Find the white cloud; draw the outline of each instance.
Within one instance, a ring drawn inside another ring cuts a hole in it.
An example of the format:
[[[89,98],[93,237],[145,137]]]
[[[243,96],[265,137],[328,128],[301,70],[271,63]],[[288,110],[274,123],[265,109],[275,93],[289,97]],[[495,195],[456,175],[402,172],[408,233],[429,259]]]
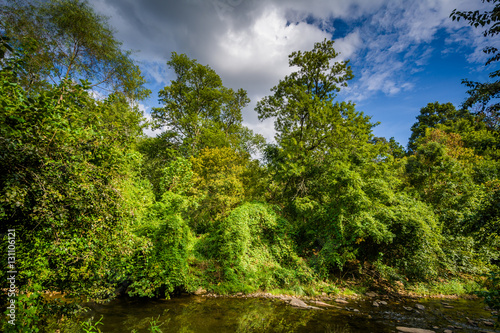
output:
[[[249,95],[266,92],[282,78],[291,72],[288,63],[288,55],[295,50],[312,49],[314,42],[320,41],[331,36],[316,27],[305,23],[292,24],[288,25],[284,13],[275,7],[271,7],[268,11],[262,12],[261,16],[257,17],[251,26],[244,30],[228,29],[225,34],[218,37],[216,51],[209,55],[209,64],[224,78],[224,83],[234,87],[241,87],[249,91]]]
[[[475,51],[467,59],[472,63],[484,63],[485,57],[481,50],[488,41],[480,37],[478,29],[463,28],[463,22],[454,22],[448,17],[453,9],[466,10],[488,6],[477,2],[471,6],[469,0],[427,0],[415,1],[393,0],[314,0],[310,1],[296,0],[185,0],[181,1],[167,0],[90,0],[97,11],[110,17],[110,23],[117,31],[117,38],[123,41],[125,49],[142,50],[134,56],[142,62],[141,68],[153,85],[161,87],[169,83],[172,73],[164,66],[172,51],[183,53],[203,64],[209,64],[221,77],[225,85],[234,88],[245,88],[252,99],[252,104],[243,111],[246,124],[269,139],[274,136],[269,121],[259,125],[253,107],[259,97],[269,94],[269,89],[292,70],[288,66],[288,56],[292,51],[312,49],[314,43],[330,37],[336,32],[331,23],[341,18],[349,28],[336,41],[334,47],[341,52],[339,60],[352,59],[351,65],[358,76],[354,84],[342,93],[343,97],[357,101],[364,100],[375,94],[395,95],[413,89],[415,84],[409,77],[426,65],[434,50],[430,45],[435,39],[439,31],[446,30],[450,35],[446,43],[446,47],[473,47]]]

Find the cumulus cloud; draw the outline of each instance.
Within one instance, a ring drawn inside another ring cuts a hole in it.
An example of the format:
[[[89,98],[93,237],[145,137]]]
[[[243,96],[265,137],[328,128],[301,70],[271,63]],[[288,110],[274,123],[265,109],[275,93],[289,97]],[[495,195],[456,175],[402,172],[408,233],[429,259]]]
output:
[[[415,85],[410,76],[426,65],[435,50],[430,45],[440,31],[447,31],[449,36],[444,47],[473,47],[476,51],[469,55],[469,62],[484,62],[484,56],[481,51],[487,41],[481,38],[475,38],[479,32],[453,22],[448,16],[454,8],[461,10],[477,9],[482,4],[476,3],[472,9],[468,0],[427,0],[415,1],[393,0],[358,0],[348,1],[316,0],[312,1],[294,0],[142,0],[89,0],[97,11],[110,17],[110,23],[116,30],[117,39],[124,41],[124,48],[141,51],[133,55],[140,61],[143,71],[152,85],[153,94],[171,80],[172,73],[164,65],[173,51],[183,53],[203,64],[209,64],[221,77],[226,86],[246,89],[252,102],[244,111],[245,123],[257,132],[261,132],[268,138],[273,136],[269,124],[259,124],[253,108],[258,99],[268,94],[270,89],[292,70],[288,66],[288,54],[295,50],[309,50],[315,42],[336,36],[335,49],[341,52],[339,60],[351,59],[357,77],[353,85],[340,96],[357,101],[365,100],[374,94],[396,95],[413,89]],[[342,20],[347,27],[341,35],[335,29],[335,20]]]

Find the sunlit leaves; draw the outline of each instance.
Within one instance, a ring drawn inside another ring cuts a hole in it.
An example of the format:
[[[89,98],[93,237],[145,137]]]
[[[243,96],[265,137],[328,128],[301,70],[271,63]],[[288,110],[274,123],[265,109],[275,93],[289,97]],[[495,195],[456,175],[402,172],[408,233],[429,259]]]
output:
[[[220,78],[215,71],[208,66],[202,65],[184,55],[173,52],[171,58],[167,64],[176,74],[176,79],[171,81],[171,84],[159,92],[160,101],[165,105],[160,108],[154,108],[152,114],[157,128],[165,126],[167,131],[174,133],[174,137],[181,146],[186,156],[194,155],[210,142],[209,146],[228,146],[240,128],[242,120],[241,110],[249,101],[245,91],[241,89],[237,91],[223,86]],[[219,136],[215,141],[212,139]]]

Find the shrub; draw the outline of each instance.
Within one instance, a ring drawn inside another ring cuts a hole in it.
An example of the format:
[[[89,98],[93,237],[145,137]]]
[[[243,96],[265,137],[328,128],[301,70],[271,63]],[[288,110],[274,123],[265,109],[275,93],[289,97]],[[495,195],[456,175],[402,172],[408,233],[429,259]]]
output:
[[[214,251],[212,254],[220,264],[220,268],[225,283],[243,282],[255,289],[259,288],[266,289],[281,287],[292,286],[300,282],[308,282],[312,280],[312,272],[297,255],[287,233],[289,229],[288,221],[279,217],[269,205],[262,203],[245,203],[232,211],[227,218],[220,222],[216,227],[217,236],[210,239],[216,243],[212,245]]]

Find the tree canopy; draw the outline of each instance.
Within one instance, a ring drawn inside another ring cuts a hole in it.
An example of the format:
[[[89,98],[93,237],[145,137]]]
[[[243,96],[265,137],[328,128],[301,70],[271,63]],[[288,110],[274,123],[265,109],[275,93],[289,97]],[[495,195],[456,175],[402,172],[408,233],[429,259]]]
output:
[[[23,66],[23,74],[20,78],[22,85],[29,91],[48,84],[56,84],[64,80],[87,80],[91,83],[90,87],[104,95],[114,92],[119,92],[132,99],[144,99],[150,92],[143,86],[145,82],[137,65],[131,57],[131,52],[122,50],[121,43],[115,39],[114,34],[105,17],[95,13],[87,1],[77,0],[52,0],[48,1],[26,0],[7,0],[0,7],[0,29],[3,35],[9,37],[12,47],[22,56]]]

